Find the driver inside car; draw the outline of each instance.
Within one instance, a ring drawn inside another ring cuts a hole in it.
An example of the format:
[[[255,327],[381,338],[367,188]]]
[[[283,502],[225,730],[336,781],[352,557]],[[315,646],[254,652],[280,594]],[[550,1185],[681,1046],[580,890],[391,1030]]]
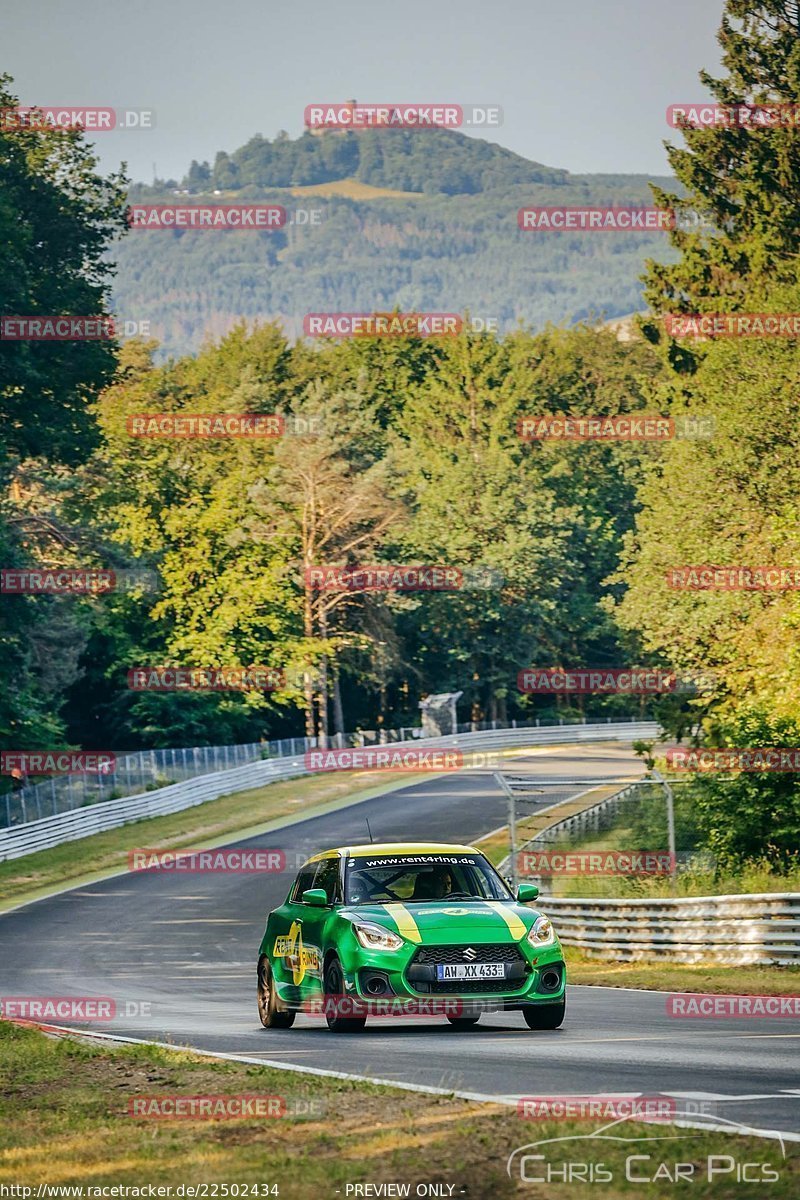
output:
[[[442,899],[451,894],[453,890],[453,876],[448,866],[437,866],[428,872],[420,873],[416,880],[412,900]]]

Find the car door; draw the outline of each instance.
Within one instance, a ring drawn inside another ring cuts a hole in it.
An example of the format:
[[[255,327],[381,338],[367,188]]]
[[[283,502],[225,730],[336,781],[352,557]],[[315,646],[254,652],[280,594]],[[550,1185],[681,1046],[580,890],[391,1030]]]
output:
[[[339,856],[320,860],[313,881],[308,887],[324,890],[328,899],[328,908],[301,904],[302,912],[303,970],[300,985],[305,998],[318,997],[322,991],[322,971],[324,951],[325,928],[332,911],[331,905],[341,902],[340,875],[340,861]]]
[[[271,957],[276,978],[280,985],[281,998],[293,1004],[297,1004],[303,995],[302,984],[305,972],[303,966],[303,923],[310,906],[302,904],[301,897],[304,891],[312,887],[319,863],[313,862],[302,867],[290,889],[286,902],[271,914],[268,929],[267,951]]]

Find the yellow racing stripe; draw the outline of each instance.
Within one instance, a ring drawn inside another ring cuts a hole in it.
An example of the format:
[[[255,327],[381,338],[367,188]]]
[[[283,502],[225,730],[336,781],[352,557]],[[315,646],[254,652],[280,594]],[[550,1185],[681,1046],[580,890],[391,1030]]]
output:
[[[512,911],[501,901],[486,901],[487,905],[500,915],[507,925],[513,937],[520,939],[527,933],[527,927],[520,917]]]
[[[399,933],[410,941],[421,944],[422,938],[419,929],[412,915],[402,903],[390,903],[383,905],[386,911],[396,923]]]

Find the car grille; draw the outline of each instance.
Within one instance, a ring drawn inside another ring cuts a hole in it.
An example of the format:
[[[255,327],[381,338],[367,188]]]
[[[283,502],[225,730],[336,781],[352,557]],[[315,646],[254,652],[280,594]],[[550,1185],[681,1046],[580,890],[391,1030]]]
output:
[[[418,964],[432,965],[438,963],[444,964],[498,962],[513,964],[526,963],[516,944],[500,944],[482,945],[465,943],[458,945],[420,947],[415,953],[409,965]],[[506,993],[520,990],[527,983],[527,979],[484,979],[486,980],[411,981],[410,985],[415,991],[427,994],[447,994],[454,995]],[[474,957],[464,958],[464,951],[469,947],[476,952]]]
[[[459,945],[435,946],[420,947],[412,958],[412,962],[452,964],[497,962],[512,963],[522,961],[523,957],[515,944],[481,945],[466,943]],[[475,955],[466,958],[463,953],[468,948],[475,951]]]

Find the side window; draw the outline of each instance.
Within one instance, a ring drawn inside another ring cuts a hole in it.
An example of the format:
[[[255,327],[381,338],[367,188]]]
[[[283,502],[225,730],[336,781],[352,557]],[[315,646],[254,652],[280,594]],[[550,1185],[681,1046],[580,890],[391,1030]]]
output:
[[[321,888],[325,890],[329,903],[334,903],[340,899],[339,879],[340,859],[336,858],[323,860],[319,863],[313,886],[315,888]]]
[[[290,894],[290,902],[301,902],[303,892],[313,887],[313,881],[318,865],[317,863],[311,863],[303,867],[299,873]]]

